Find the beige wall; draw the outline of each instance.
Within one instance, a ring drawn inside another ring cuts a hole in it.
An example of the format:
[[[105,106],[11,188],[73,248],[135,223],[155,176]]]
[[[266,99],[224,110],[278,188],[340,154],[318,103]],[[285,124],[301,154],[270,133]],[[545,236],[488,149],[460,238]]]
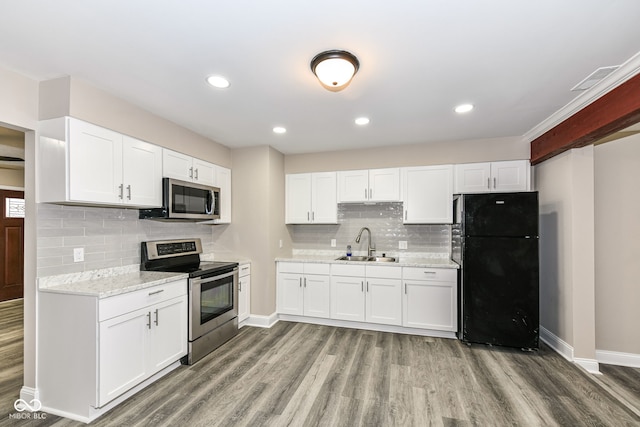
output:
[[[640,250],[640,192],[638,188],[640,181],[640,134],[595,146],[595,174],[596,178],[595,193],[596,202],[595,217],[596,229],[595,233],[596,247],[596,348],[602,350],[629,353],[640,355],[640,336],[637,329],[640,324]]]
[[[35,135],[34,131],[37,127],[38,113],[38,83],[26,77],[0,67],[0,125],[19,130],[25,131],[25,161],[24,180],[26,211],[24,226],[24,320],[24,377],[23,382],[24,386],[33,389],[36,385],[36,348],[35,344],[36,334],[36,240],[35,193]]]
[[[0,188],[5,187],[9,187],[24,188],[24,169],[0,169]]]
[[[311,154],[287,155],[285,159],[285,173],[314,172],[408,166],[423,166],[440,164],[461,163],[507,160],[530,159],[530,145],[519,137],[502,138],[439,142],[410,145],[392,145],[388,147],[315,153]]]
[[[251,315],[267,316],[273,314],[276,309],[276,280],[274,259],[291,253],[291,243],[284,222],[284,156],[273,148],[265,146],[233,150],[233,171],[232,192],[233,196],[232,223],[229,227],[230,235],[236,252],[250,259],[252,263],[251,288]],[[279,248],[279,240],[283,240],[283,248]]]
[[[229,148],[204,137],[92,86],[76,78],[66,77],[41,83],[40,120],[68,115],[180,152],[226,167],[231,167],[231,152]]]
[[[593,146],[574,149],[535,166],[535,189],[539,191],[540,203],[540,300],[541,326],[571,346],[576,359],[595,360],[595,300],[594,245],[594,200],[593,191],[594,173]]]

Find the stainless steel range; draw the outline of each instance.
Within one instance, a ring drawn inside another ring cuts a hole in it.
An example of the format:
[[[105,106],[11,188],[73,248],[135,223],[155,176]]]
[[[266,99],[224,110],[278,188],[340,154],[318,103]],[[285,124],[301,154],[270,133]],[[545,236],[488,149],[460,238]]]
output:
[[[202,247],[200,238],[142,242],[141,251],[141,270],[154,271],[184,272],[189,274],[189,309],[188,354],[182,362],[191,365],[218,347],[238,333],[238,262],[212,262],[200,261]]]

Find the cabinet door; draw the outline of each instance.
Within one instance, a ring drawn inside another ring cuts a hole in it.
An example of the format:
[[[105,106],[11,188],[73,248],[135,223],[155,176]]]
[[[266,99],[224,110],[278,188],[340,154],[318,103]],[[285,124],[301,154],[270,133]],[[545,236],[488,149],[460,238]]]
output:
[[[239,288],[238,311],[238,322],[241,322],[247,319],[250,315],[250,297],[251,275],[246,275],[239,277]]]
[[[397,279],[388,279],[366,278],[366,322],[394,325],[402,325],[402,301],[401,280]]]
[[[314,223],[325,223],[333,224],[337,223],[337,193],[336,172],[327,172],[325,173],[316,173],[312,174],[312,210],[311,221]]]
[[[448,282],[405,280],[404,284],[403,305],[403,326],[409,327],[448,331],[457,331],[456,288],[456,282]]]
[[[192,162],[193,172],[193,181],[204,185],[208,185],[215,186],[216,176],[216,166],[213,164],[193,157],[193,164]]]
[[[331,318],[334,319],[356,321],[365,321],[365,303],[364,278],[358,277],[331,276],[331,288],[330,292],[331,298]]]
[[[459,194],[466,193],[474,193],[489,192],[491,187],[491,163],[474,163],[470,164],[461,164],[455,165],[455,193]]]
[[[369,171],[369,201],[400,201],[400,170],[397,168],[389,168],[385,169],[375,169]]]
[[[304,309],[303,311],[305,316],[326,318],[330,318],[330,309],[331,305],[330,300],[330,280],[329,276],[317,275],[306,275],[303,280],[304,294]]]
[[[162,203],[162,151],[161,147],[129,137],[123,136],[123,165],[124,203],[130,205],[145,207],[161,207]]]
[[[98,378],[99,390],[99,405],[101,406],[117,397],[148,377],[148,332],[151,326],[150,314],[149,310],[139,310],[104,321],[99,323],[99,374]]]
[[[337,172],[338,196],[338,202],[363,202],[368,200],[369,196],[369,187],[368,183],[369,179],[369,170],[355,170],[353,171],[341,171]]]
[[[404,223],[429,224],[427,223],[446,224],[452,223],[452,165],[420,167],[403,168],[403,189]]]
[[[168,366],[182,357],[187,354],[187,344],[188,340],[187,331],[187,322],[188,318],[187,307],[187,295],[166,301],[150,307],[149,310],[151,317],[152,323],[150,331],[148,359],[150,373],[153,374]]]
[[[231,170],[227,168],[216,166],[216,179],[215,186],[220,188],[220,218],[215,223],[231,223],[231,199],[232,195],[231,190]]]
[[[494,162],[491,167],[492,191],[501,192],[509,192],[528,191],[529,189],[530,166],[528,160],[519,160],[515,161]]]
[[[192,157],[181,153],[166,149],[163,149],[163,175],[161,176],[186,181],[192,181],[193,175]]]
[[[70,201],[80,201],[100,203],[118,204],[122,203],[122,135],[104,128],[80,121],[69,119],[69,175],[68,179],[69,191],[68,197]]]
[[[286,224],[303,224],[311,222],[311,174],[288,174],[286,177]]]
[[[298,274],[284,273],[279,274],[277,298],[278,298],[278,312],[282,314],[299,315],[303,315],[303,299],[302,276]]]

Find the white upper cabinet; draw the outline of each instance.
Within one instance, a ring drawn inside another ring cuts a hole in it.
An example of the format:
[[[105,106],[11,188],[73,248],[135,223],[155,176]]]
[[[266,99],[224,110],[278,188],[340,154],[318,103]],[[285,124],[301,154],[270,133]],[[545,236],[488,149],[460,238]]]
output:
[[[452,223],[453,165],[441,165],[439,166],[415,167],[402,168],[402,194],[404,214],[403,218],[404,224],[448,224]]]
[[[322,173],[290,174],[286,175],[286,224],[308,224],[312,223],[321,224],[333,224],[337,223],[337,205],[336,172],[324,172]]]
[[[41,123],[37,154],[39,160],[38,175],[38,201],[42,202],[103,205],[141,207],[160,207],[162,203],[162,152],[160,147],[118,133],[104,128],[68,117],[46,121]]]
[[[226,168],[219,166],[215,166],[215,178],[214,185],[220,189],[220,198],[219,202],[220,206],[220,218],[215,220],[215,223],[231,223],[231,169]]]
[[[517,160],[515,161],[508,161],[462,164],[455,165],[455,193],[509,192],[526,191],[530,191],[530,174],[531,168],[528,160]]]
[[[360,170],[350,171],[340,171],[337,173],[338,185],[338,203],[400,201],[400,168],[387,168],[385,169]]]
[[[205,185],[215,185],[216,175],[216,165],[184,154],[167,149],[163,149],[163,169],[162,176],[190,182],[196,182]]]

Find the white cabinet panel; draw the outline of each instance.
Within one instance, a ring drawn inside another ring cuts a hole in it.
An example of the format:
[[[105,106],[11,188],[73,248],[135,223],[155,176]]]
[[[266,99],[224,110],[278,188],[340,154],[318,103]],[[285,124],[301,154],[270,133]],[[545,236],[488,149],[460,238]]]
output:
[[[250,304],[251,284],[250,263],[239,265],[239,285],[238,322],[241,322],[250,317]]]
[[[442,224],[452,224],[453,179],[452,174],[453,169],[451,165],[442,166],[417,167],[403,168],[402,172],[404,213],[404,224],[427,224],[431,223]]]
[[[278,312],[284,314],[326,318],[330,317],[330,291],[329,266],[321,264],[283,263],[278,264],[278,287],[277,292]],[[306,266],[311,271],[322,273],[326,270],[326,274],[302,274]]]
[[[455,165],[455,193],[509,192],[526,191],[530,191],[530,165],[528,160],[517,160],[515,161],[508,161],[462,164]]]
[[[336,176],[336,172],[328,172],[324,173],[300,174],[288,174],[286,177],[286,224],[292,224],[329,223],[333,224],[337,223],[337,199]]]
[[[193,182],[196,182],[200,184],[207,185],[215,186],[216,176],[216,165],[197,158],[193,158]]]
[[[105,321],[100,323],[99,366],[99,405],[101,406],[123,393],[142,381],[149,375],[147,362],[148,354],[148,310],[137,310],[137,311]]]
[[[216,166],[216,177],[214,186],[220,188],[220,218],[214,221],[217,223],[231,223],[231,199],[232,195],[231,180],[231,170],[220,166]]]
[[[331,318],[334,319],[356,321],[365,321],[365,300],[364,277],[331,276]]]
[[[340,171],[337,173],[338,181],[338,202],[342,203],[365,202],[396,201],[400,201],[400,172],[399,168],[386,168],[384,169],[358,170],[350,171]]]
[[[189,182],[196,182],[201,184],[214,186],[216,178],[216,165],[194,157],[167,149],[163,149],[163,177],[171,178]]]
[[[151,372],[156,372],[168,366],[175,361],[178,360],[187,353],[188,332],[187,323],[188,314],[187,311],[187,296],[179,297],[156,305],[150,308],[151,323],[149,344],[148,359],[149,368]]]
[[[402,325],[402,303],[401,280],[392,279],[372,278],[367,277],[366,284],[366,321],[368,322],[392,325]]]
[[[457,270],[450,269],[403,268],[403,326],[455,332],[457,328]]]
[[[123,150],[122,154],[123,164],[123,198],[125,203],[129,203],[139,206],[162,206],[162,188],[160,184],[162,176],[162,149],[155,145],[149,143],[125,136],[123,139]]]

